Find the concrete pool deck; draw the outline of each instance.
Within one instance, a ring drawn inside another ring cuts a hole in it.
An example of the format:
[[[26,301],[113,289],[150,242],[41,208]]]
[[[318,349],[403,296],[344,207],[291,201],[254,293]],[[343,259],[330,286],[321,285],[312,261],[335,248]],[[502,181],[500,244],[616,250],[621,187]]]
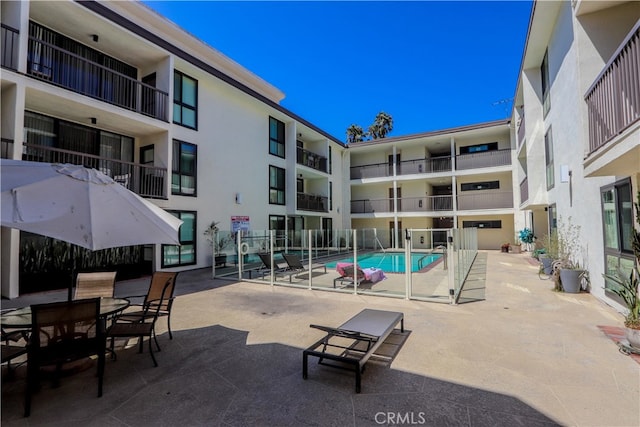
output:
[[[455,306],[347,293],[327,292],[254,283],[211,280],[209,269],[180,273],[172,322],[175,338],[169,341],[164,320],[159,321],[161,352],[157,354],[160,366],[155,369],[147,352],[138,355],[137,348],[121,349],[117,361],[107,360],[103,398],[96,398],[97,386],[93,368],[63,379],[56,390],[46,381],[34,396],[31,418],[23,419],[24,366],[19,368],[15,379],[2,381],[2,426],[44,425],[121,426],[173,425],[268,426],[334,425],[338,426],[415,425],[495,426],[499,425],[640,426],[640,364],[622,353],[599,326],[622,326],[622,315],[588,294],[564,294],[551,291],[551,282],[540,280],[526,255],[486,252],[486,297],[483,301]],[[370,363],[362,376],[362,394],[354,393],[353,375],[311,363],[308,380],[302,380],[302,350],[322,336],[322,332],[308,327],[311,323],[337,327],[364,308],[404,312],[407,335],[391,363]],[[3,309],[65,298],[62,291],[3,301]],[[117,296],[144,293],[149,279],[117,283]]]

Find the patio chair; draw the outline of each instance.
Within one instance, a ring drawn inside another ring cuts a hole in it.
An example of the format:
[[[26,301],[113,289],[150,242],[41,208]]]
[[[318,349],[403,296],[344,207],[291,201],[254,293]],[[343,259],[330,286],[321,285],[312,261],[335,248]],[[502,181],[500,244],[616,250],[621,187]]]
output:
[[[128,300],[145,298],[139,303],[132,303],[130,307],[134,307],[134,311],[129,311],[120,315],[117,320],[123,322],[130,322],[134,323],[139,322],[147,315],[148,310],[148,306],[151,301],[156,301],[162,299],[163,301],[158,313],[158,317],[167,317],[167,325],[170,339],[173,339],[170,322],[171,313],[175,290],[175,283],[179,272],[163,272],[157,271],[152,274],[149,288],[146,295],[139,295],[127,296]],[[169,285],[166,291],[166,297],[163,299],[164,288],[168,281]]]
[[[352,264],[344,266],[338,271],[340,276],[334,279],[333,283],[333,287],[336,288],[337,281],[344,285],[345,283],[350,284],[354,284],[354,283],[358,285],[366,279],[364,271],[358,266],[356,270]]]
[[[111,345],[110,350],[113,359],[117,358],[114,349],[114,344],[115,338],[139,338],[139,352],[142,353],[144,337],[148,337],[150,355],[156,368],[158,364],[153,352],[152,339],[155,343],[158,351],[161,350],[157,340],[155,329],[155,325],[158,318],[163,307],[166,307],[169,300],[169,292],[173,289],[174,279],[171,277],[166,280],[159,298],[147,300],[142,313],[135,322],[120,320],[122,316],[116,320],[108,330],[107,337],[111,339]]]
[[[279,264],[274,260],[273,266],[271,262],[271,258],[269,253],[258,253],[258,255],[263,264],[258,270],[263,280],[265,276],[268,272],[269,274],[273,268],[274,273],[280,273],[288,271],[288,266],[284,265],[284,266]]]
[[[116,272],[92,272],[90,273],[78,273],[76,280],[76,285],[75,289],[74,300],[105,297],[111,298],[114,297],[115,287]]]
[[[38,386],[41,374],[41,368],[47,366],[54,366],[54,385],[58,382],[64,364],[97,355],[98,397],[102,396],[106,341],[104,321],[100,316],[100,298],[81,300],[32,305],[32,331],[27,348],[27,381],[25,401],[25,418],[30,415],[32,395]]]
[[[2,328],[1,331],[1,364],[7,364],[7,375],[10,379],[18,366],[26,362],[26,360],[22,361],[15,366],[12,366],[11,362],[15,359],[26,354],[27,350],[26,344],[29,336],[29,330],[23,329],[9,331]]]
[[[289,278],[291,283],[292,277],[296,276],[308,271],[308,265],[303,264],[300,259],[297,255],[284,253],[282,255],[287,263],[289,272]],[[320,269],[324,269],[325,274],[327,270],[325,264],[317,263],[311,265],[311,270]]]

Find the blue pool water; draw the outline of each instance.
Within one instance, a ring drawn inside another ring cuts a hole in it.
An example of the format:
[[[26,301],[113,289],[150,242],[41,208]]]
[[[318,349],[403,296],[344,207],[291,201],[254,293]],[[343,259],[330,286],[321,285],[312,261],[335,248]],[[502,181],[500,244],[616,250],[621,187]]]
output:
[[[359,255],[357,259],[358,265],[363,268],[377,268],[381,269],[385,272],[394,273],[405,273],[405,254],[396,252],[387,252],[385,253],[371,253]],[[419,260],[423,258],[422,263],[422,269],[436,261],[443,255],[437,254],[411,253],[411,271],[416,273],[419,269]],[[353,262],[353,257],[350,258],[326,264],[328,268],[335,268],[337,262]]]

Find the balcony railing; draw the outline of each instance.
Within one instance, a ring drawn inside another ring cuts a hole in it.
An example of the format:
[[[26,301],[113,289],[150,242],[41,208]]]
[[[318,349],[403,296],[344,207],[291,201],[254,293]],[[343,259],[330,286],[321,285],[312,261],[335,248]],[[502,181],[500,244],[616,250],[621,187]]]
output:
[[[523,181],[520,184],[520,195],[521,203],[523,203],[527,201],[529,197],[528,184],[528,177],[525,177]]]
[[[328,197],[311,194],[303,193],[297,193],[297,209],[302,210],[320,212],[328,212]]]
[[[1,66],[13,70],[17,70],[18,64],[18,49],[19,31],[2,23],[1,25]]]
[[[90,97],[164,121],[168,121],[168,93],[151,86],[65,50],[34,37],[30,37],[27,74],[35,78],[40,79]]]
[[[585,100],[588,108],[590,152],[593,152],[610,141],[634,123],[640,119],[640,21],[639,21],[613,57],[605,67],[585,96]]]
[[[406,160],[396,164],[396,172],[397,176],[404,175],[426,173],[448,172],[452,170],[451,157],[433,157],[433,158]],[[393,176],[393,165],[386,163],[373,164],[350,167],[350,179],[360,179],[382,177],[389,177]]]
[[[405,197],[398,199],[397,212],[422,212],[449,211],[453,210],[452,199],[452,195],[444,195],[442,196],[412,197]],[[394,212],[394,198],[383,198],[381,199],[373,199],[351,200],[351,213],[373,213],[378,212],[387,213]]]
[[[509,191],[507,192],[474,192],[475,194],[461,194],[457,196],[457,206],[458,210],[469,210],[490,209],[513,208],[513,192]]]
[[[297,163],[314,169],[323,172],[327,173],[327,158],[325,157],[307,150],[299,147],[297,147]]]
[[[463,170],[511,165],[511,149],[504,149],[502,150],[497,150],[466,154],[456,155],[456,170]]]
[[[12,139],[2,138],[1,139],[1,143],[0,158],[2,158],[7,159],[12,158],[13,146],[14,142]]]
[[[81,165],[99,170],[130,190],[144,197],[167,199],[166,188],[166,169],[112,159],[84,153],[25,143],[22,160],[55,163],[67,163]]]

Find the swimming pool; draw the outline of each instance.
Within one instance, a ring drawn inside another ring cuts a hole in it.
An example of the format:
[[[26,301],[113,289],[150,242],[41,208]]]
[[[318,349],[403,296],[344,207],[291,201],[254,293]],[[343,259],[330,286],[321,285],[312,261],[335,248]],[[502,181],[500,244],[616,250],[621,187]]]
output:
[[[390,252],[380,253],[370,253],[359,255],[357,259],[358,265],[362,268],[377,268],[381,269],[385,272],[392,273],[405,273],[405,254],[398,252]],[[438,260],[443,255],[437,254],[411,253],[411,271],[415,272],[419,271],[419,262],[423,257],[422,266],[423,268]],[[325,264],[329,268],[335,268],[337,262],[353,262],[353,257]]]

